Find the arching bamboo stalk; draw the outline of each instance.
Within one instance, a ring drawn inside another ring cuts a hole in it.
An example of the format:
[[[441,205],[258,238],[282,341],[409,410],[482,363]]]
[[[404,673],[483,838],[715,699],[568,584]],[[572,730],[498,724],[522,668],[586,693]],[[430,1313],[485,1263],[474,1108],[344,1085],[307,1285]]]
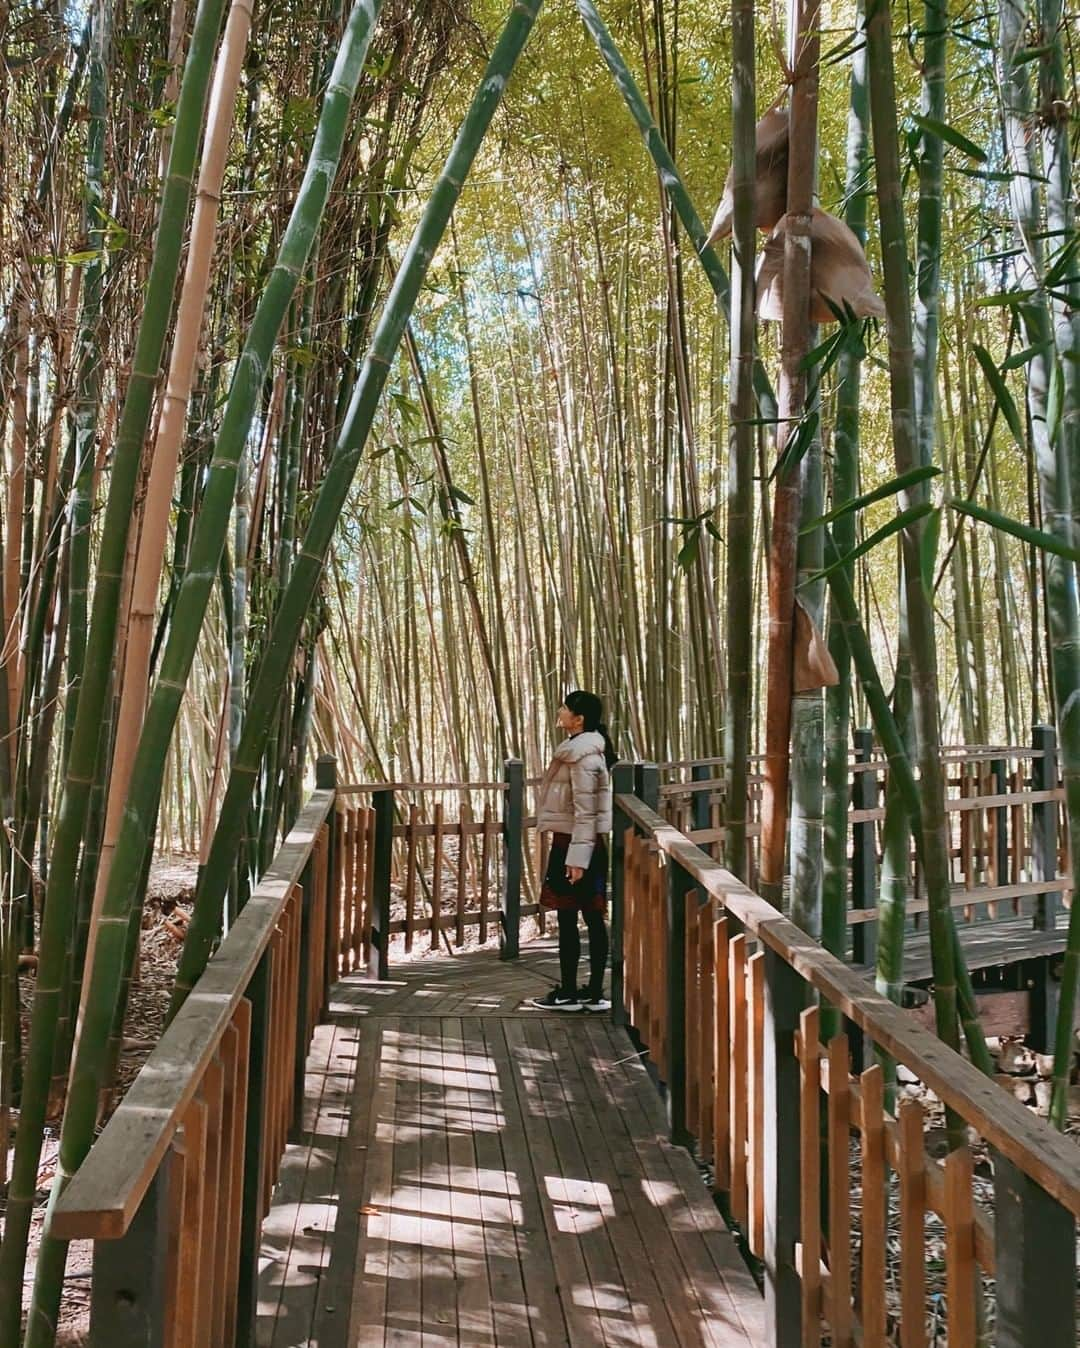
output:
[[[443,236],[452,210],[539,9],[540,0],[519,0],[501,35],[483,79],[399,269],[355,389],[337,446],[315,501],[299,557],[282,600],[252,691],[242,740],[235,756],[208,865],[203,871],[178,971],[173,1009],[180,1005],[205,965],[218,924],[225,880],[234,858],[273,710],[316,586],[393,360],[434,251]]]

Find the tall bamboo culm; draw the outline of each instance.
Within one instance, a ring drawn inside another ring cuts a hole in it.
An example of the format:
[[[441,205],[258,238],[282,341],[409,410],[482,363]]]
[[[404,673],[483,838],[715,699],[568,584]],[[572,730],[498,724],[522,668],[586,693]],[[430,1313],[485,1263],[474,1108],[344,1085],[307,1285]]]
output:
[[[26,1248],[40,1152],[68,939],[73,926],[75,879],[90,792],[98,760],[106,697],[111,671],[122,575],[135,493],[172,304],[214,53],[225,0],[202,0],[198,9],[181,86],[151,268],[126,397],[118,425],[96,577],[85,664],[43,906],[38,968],[23,1089],[21,1118],[9,1191],[4,1238],[0,1253],[0,1342],[18,1343]],[[38,1325],[48,1343],[55,1326],[55,1314]]]
[[[748,759],[750,754],[753,683],[753,573],[748,561],[753,552],[755,413],[753,374],[755,327],[754,259],[756,242],[755,206],[756,42],[754,0],[737,0],[732,9],[732,129],[733,237],[731,314],[729,328],[730,376],[727,485],[726,620],[728,704],[724,742],[725,857],[728,868],[741,879],[747,880]]]
[[[921,856],[930,912],[931,952],[934,972],[936,1025],[939,1037],[952,1047],[958,1046],[955,958],[941,745],[934,613],[923,564],[925,519],[920,519],[901,532],[904,584],[909,629],[914,718],[920,779]],[[899,155],[891,12],[887,0],[867,0],[867,54],[874,76],[869,85],[889,343],[891,422],[896,476],[912,471],[919,463],[914,378],[911,301]],[[905,511],[925,501],[925,487],[902,491],[899,502]]]
[[[48,1235],[51,1211],[91,1143],[117,1001],[131,951],[128,937],[134,907],[139,903],[169,744],[224,542],[235,482],[237,457],[245,442],[277,334],[313,242],[339,161],[352,102],[378,12],[378,0],[360,0],[353,10],[326,91],[307,172],[282,241],[277,262],[255,314],[230,392],[169,636],[133,764],[128,799],[104,896],[94,966],[88,971],[81,1030],[76,1047],[57,1165],[37,1267],[27,1333],[27,1348],[45,1348],[50,1343],[62,1286],[66,1244]]]

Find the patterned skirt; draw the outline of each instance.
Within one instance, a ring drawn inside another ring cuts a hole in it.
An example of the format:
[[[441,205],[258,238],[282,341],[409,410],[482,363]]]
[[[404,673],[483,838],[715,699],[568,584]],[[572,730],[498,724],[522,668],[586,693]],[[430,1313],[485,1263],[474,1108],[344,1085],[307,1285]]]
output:
[[[604,911],[606,907],[606,893],[608,866],[608,853],[606,841],[602,836],[596,838],[590,862],[579,881],[572,883],[566,876],[566,857],[571,838],[569,834],[554,832],[540,896],[540,905],[547,909],[577,909],[581,911]]]

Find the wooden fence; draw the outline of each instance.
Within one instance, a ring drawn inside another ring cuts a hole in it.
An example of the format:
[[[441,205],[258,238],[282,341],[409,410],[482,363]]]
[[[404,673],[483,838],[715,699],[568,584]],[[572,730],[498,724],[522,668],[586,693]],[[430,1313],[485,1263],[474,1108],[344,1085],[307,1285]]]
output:
[[[542,933],[544,916],[536,899],[546,857],[546,840],[535,831],[535,818],[525,812],[525,791],[536,779],[526,780],[520,760],[507,760],[503,781],[343,784],[338,791],[344,818],[347,893],[356,893],[356,920],[344,945],[348,970],[364,964],[380,977],[388,976],[392,938],[399,937],[403,953],[454,945],[460,948],[473,928],[481,944],[497,929],[503,958],[514,958],[519,950],[521,921],[532,916]]]
[[[1070,860],[1063,791],[1058,774],[1055,731],[1050,726],[1036,726],[1031,746],[954,747],[944,751],[949,837],[956,916],[962,922],[997,921],[1009,916],[1028,916],[1036,927],[1052,930],[1058,913],[1071,899]],[[852,860],[849,925],[865,930],[852,932],[855,962],[871,963],[885,806],[886,762],[875,756],[871,731],[854,731],[855,754],[849,765],[848,853]],[[724,838],[723,760],[706,759],[657,765],[639,765],[636,783],[641,798],[653,802],[668,821],[708,852]],[[752,888],[756,873],[756,840],[760,833],[760,773],[751,772],[747,809],[749,849],[747,878]],[[909,860],[912,897],[907,906],[910,926],[916,930],[925,925],[927,906],[913,849]]]
[[[906,1348],[929,1345],[928,1266],[944,1251],[943,1307],[949,1345],[975,1348],[983,1278],[992,1281],[993,1342],[1000,1348],[1076,1348],[1076,1219],[1080,1212],[1080,1160],[1075,1141],[1057,1134],[822,948],[633,794],[618,794],[614,837],[613,992],[615,1015],[638,1031],[665,1087],[672,1141],[697,1147],[765,1272],[767,1342],[777,1348],[817,1348],[826,1332],[834,1348],[882,1348],[898,1341]],[[965,1124],[965,1141],[939,1161],[927,1154],[925,1105],[908,1097],[890,1114],[879,1065],[853,1076],[847,1035],[821,1043],[819,1001],[838,1009],[863,1038],[901,1063]],[[996,1219],[975,1197],[975,1151],[988,1154]],[[886,1288],[899,1287],[891,1324]],[[899,1245],[898,1267],[886,1254],[889,1240]]]
[[[502,781],[350,784],[340,786],[347,914],[337,939],[344,971],[366,966],[380,977],[388,976],[392,947],[407,952],[462,945],[471,931],[483,942],[497,928],[503,957],[513,958],[519,949],[521,922],[532,917],[542,934],[545,916],[536,901],[546,861],[546,843],[526,809],[526,791],[537,779],[526,779],[521,761],[507,760]],[[1035,929],[1051,930],[1069,893],[1062,791],[1058,783],[1053,730],[1038,726],[1033,746],[947,750],[955,909],[963,924],[1025,916]],[[850,765],[849,854],[851,858],[850,955],[855,963],[869,965],[874,959],[886,764],[874,756],[871,732],[856,731],[856,754]],[[724,838],[722,759],[699,759],[680,763],[620,765],[619,772],[632,772],[637,794],[708,852]],[[759,832],[760,775],[751,771],[747,808],[751,865]],[[918,931],[927,909],[912,857],[913,896],[908,904],[909,925]]]
[[[260,1232],[289,1132],[299,1124],[306,1055],[315,1027],[325,1013],[329,986],[356,956],[359,910],[344,881],[347,855],[343,813],[335,810],[334,760],[319,762],[316,791],[187,1000],[165,1032],[56,1206],[52,1229],[59,1238],[94,1240],[91,1322],[92,1342],[164,1348],[254,1344]]]

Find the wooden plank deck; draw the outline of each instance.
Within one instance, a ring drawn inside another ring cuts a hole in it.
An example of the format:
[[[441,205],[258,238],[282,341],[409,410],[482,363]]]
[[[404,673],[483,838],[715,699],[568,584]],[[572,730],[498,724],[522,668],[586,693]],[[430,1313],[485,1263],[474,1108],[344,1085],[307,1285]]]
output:
[[[627,1037],[604,1016],[545,1014],[523,1004],[558,977],[555,943],[544,939],[525,947],[520,961],[503,964],[492,951],[435,957],[396,967],[388,984],[352,977],[334,989],[330,1024],[319,1029],[309,1057],[303,1133],[289,1148],[264,1232],[257,1335],[260,1348],[375,1348],[376,1344],[468,1348],[540,1345],[734,1348],[763,1343],[762,1299],[689,1154],[668,1144],[662,1102]]]
[[[1015,963],[1024,960],[1061,953],[1066,949],[1069,914],[1066,910],[1057,913],[1055,929],[1044,931],[1033,929],[1031,917],[1017,917],[965,923],[957,920],[957,932],[970,971]],[[906,982],[919,982],[931,978],[932,970],[928,929],[922,928],[918,932],[906,934],[904,952],[904,976]],[[856,965],[856,969],[869,975],[874,971],[866,966]]]

